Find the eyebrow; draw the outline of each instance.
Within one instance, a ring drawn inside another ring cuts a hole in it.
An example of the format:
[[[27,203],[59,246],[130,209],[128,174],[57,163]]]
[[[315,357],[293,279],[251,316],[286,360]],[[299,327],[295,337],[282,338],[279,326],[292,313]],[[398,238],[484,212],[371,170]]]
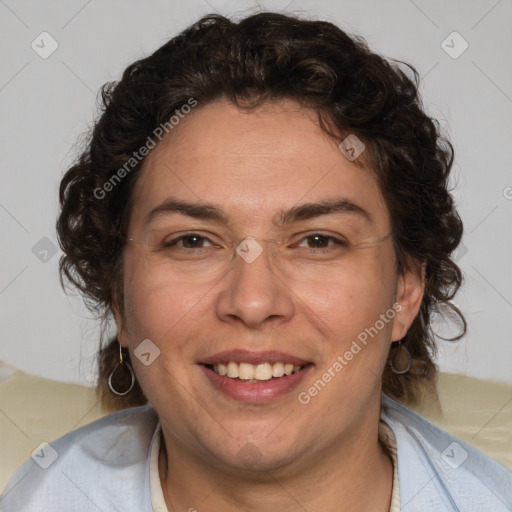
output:
[[[344,198],[336,198],[338,199],[325,200],[297,205],[285,211],[280,212],[275,223],[280,226],[286,225],[299,221],[307,220],[326,215],[335,214],[351,214],[359,216],[370,222],[372,217],[365,209],[349,200]],[[144,224],[147,225],[159,217],[164,215],[176,213],[197,219],[215,221],[227,225],[230,223],[227,216],[218,205],[207,203],[194,203],[173,199],[168,199],[153,209],[147,214]]]
[[[344,198],[340,198],[312,203],[307,203],[295,206],[288,210],[281,213],[277,222],[280,226],[303,220],[307,220],[325,215],[341,213],[346,214],[354,214],[362,217],[369,221],[371,220],[370,214],[362,207]]]
[[[227,225],[229,221],[227,217],[218,206],[206,203],[193,203],[172,199],[168,199],[150,211],[147,215],[144,223],[146,225],[162,215],[176,213],[199,219],[216,221]]]

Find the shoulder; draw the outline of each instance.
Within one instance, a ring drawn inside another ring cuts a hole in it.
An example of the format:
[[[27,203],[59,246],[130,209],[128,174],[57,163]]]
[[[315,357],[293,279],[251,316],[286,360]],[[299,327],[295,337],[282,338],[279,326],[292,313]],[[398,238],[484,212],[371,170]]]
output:
[[[158,416],[149,404],[144,406],[128,409],[109,415],[42,446],[32,457],[19,468],[9,482],[0,499],[0,512],[72,511],[107,510],[150,510],[148,459],[151,440],[158,424]]]
[[[490,510],[496,512],[512,510],[512,473],[502,466],[476,449],[435,426],[406,407],[383,394],[381,418],[393,429],[397,441],[398,457],[397,461],[400,486],[401,508],[405,510],[417,511]]]

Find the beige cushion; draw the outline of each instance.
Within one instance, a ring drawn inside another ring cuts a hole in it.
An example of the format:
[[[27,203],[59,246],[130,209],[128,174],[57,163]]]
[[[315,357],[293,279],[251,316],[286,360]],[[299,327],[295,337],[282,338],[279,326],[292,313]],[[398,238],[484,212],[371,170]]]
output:
[[[4,488],[8,480],[18,466],[27,459],[42,442],[50,442],[68,432],[108,414],[100,406],[93,389],[77,385],[62,383],[29,375],[0,363],[0,394],[0,491]],[[441,374],[439,381],[439,392],[443,415],[429,402],[417,411],[447,431],[471,444],[512,470],[512,386],[455,375]]]
[[[10,477],[19,465],[26,460],[42,441],[49,442],[73,430],[105,415],[97,400],[93,389],[82,386],[64,383],[32,376],[16,370],[13,374],[0,382],[0,490],[3,490]]]
[[[457,375],[447,374],[441,374],[439,378],[438,390],[442,408],[442,415],[425,411],[424,416],[444,430],[474,446],[512,471],[512,386],[504,384]]]

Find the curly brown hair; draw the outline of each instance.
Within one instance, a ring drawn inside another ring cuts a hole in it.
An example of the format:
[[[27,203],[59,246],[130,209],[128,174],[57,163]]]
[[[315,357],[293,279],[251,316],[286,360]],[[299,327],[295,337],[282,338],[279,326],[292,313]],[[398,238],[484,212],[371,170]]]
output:
[[[64,254],[60,261],[60,276],[64,287],[66,279],[83,294],[86,305],[102,318],[104,332],[114,304],[122,304],[122,254],[134,187],[144,162],[143,158],[105,193],[107,183],[146,142],[157,126],[164,124],[193,97],[200,106],[225,97],[241,108],[250,109],[269,101],[287,98],[316,111],[322,128],[339,141],[342,133],[353,133],[366,144],[367,163],[374,172],[390,212],[398,272],[404,272],[409,257],[425,265],[425,292],[419,313],[403,340],[412,357],[410,372],[398,375],[387,365],[383,375],[383,391],[392,397],[411,404],[426,389],[435,390],[437,369],[434,363],[435,339],[431,326],[432,313],[452,312],[459,318],[465,334],[466,323],[462,313],[450,302],[462,282],[461,271],[450,256],[460,243],[463,227],[449,189],[449,175],[453,160],[453,148],[441,131],[438,123],[425,113],[418,93],[419,75],[411,65],[383,58],[370,50],[362,38],[349,35],[331,23],[301,19],[274,13],[258,13],[236,23],[220,15],[207,15],[169,41],[148,57],[135,62],[126,69],[120,81],[104,84],[101,93],[101,113],[80,156],[63,177],[60,187],[61,210],[57,223],[59,241]],[[147,402],[138,384],[126,397],[118,397],[109,392],[106,380],[120,357],[117,338],[108,338],[103,334],[100,339],[98,392],[105,406],[113,410]]]

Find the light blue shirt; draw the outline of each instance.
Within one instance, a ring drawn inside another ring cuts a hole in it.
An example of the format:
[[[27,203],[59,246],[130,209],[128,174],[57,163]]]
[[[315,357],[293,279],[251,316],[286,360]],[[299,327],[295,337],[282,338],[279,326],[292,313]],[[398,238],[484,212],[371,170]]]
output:
[[[394,431],[397,443],[397,461],[400,486],[400,496],[401,510],[408,512],[451,512],[455,511],[494,512],[512,512],[512,473],[499,464],[471,446],[443,431],[399,403],[383,395],[381,417]]]
[[[0,500],[0,512],[113,512],[152,512],[150,484],[150,456],[151,444],[159,422],[155,410],[149,405],[125,410],[112,414],[70,433],[43,447],[18,469],[8,484]],[[512,512],[512,473],[502,466],[477,450],[436,427],[407,408],[383,394],[381,418],[392,428],[396,438],[401,510],[407,512]]]

